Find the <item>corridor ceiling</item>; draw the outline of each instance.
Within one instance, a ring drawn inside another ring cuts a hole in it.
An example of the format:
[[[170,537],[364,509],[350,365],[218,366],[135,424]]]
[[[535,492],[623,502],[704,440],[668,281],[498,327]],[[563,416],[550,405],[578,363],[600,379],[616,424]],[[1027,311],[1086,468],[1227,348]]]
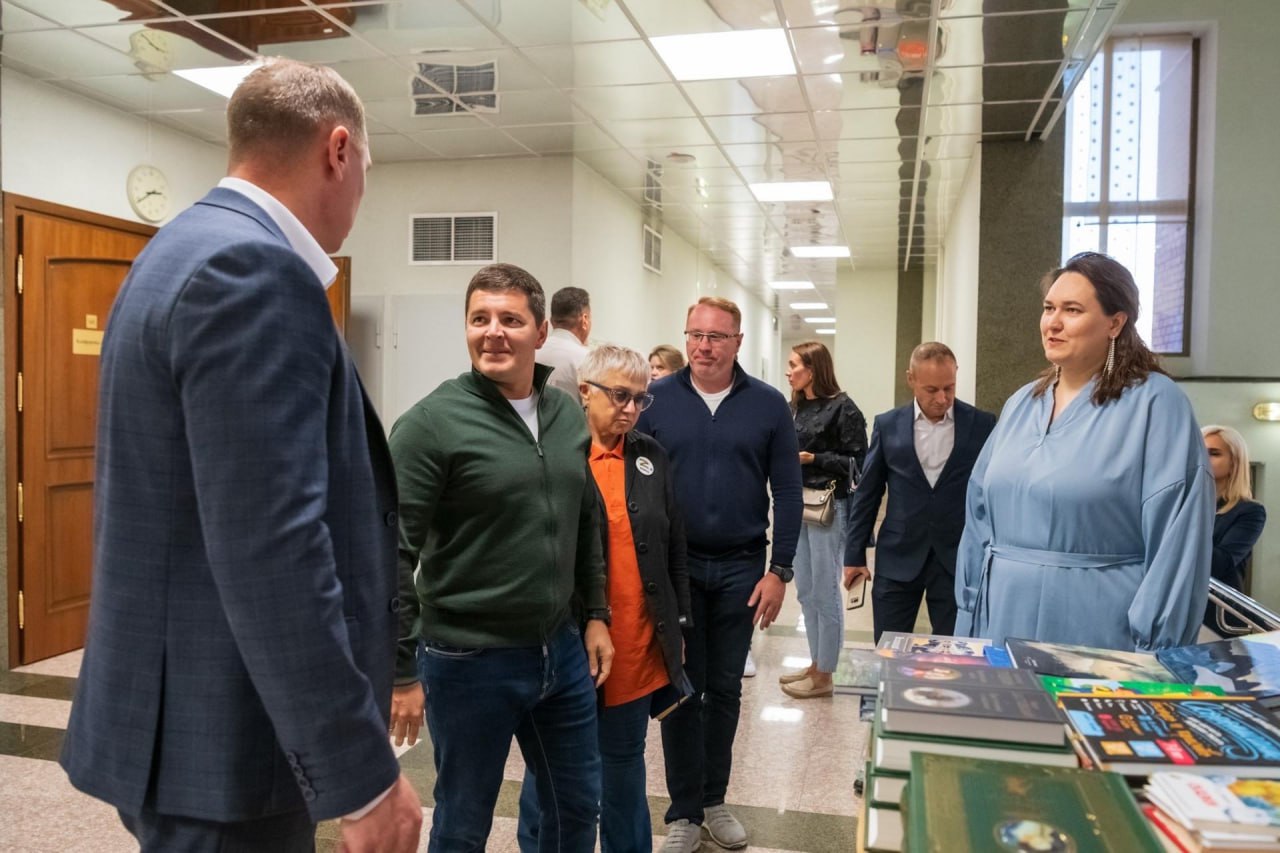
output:
[[[367,106],[374,162],[575,156],[642,206],[646,222],[678,232],[740,283],[774,305],[773,280],[809,280],[818,291],[780,293],[780,300],[833,301],[838,265],[898,270],[934,262],[974,149],[984,139],[1035,141],[1058,121],[1061,95],[1110,29],[1126,0],[369,0],[341,3],[301,0],[0,0],[0,64],[26,75],[212,143],[225,144],[224,99],[174,74],[185,69],[235,65],[262,56],[284,56],[331,65],[353,84]],[[664,36],[778,30],[784,38],[783,68],[772,76],[686,80],[659,51]],[[828,201],[759,201],[750,183],[828,181],[833,196]],[[794,246],[848,246],[849,259],[796,258]]]

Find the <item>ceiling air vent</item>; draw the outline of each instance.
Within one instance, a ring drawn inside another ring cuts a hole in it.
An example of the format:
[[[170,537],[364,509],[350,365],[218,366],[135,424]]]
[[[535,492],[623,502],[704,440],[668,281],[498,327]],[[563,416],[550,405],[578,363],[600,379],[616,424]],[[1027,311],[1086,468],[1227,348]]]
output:
[[[498,107],[496,62],[489,62],[471,65],[456,65],[418,62],[418,74],[411,78],[411,91],[414,115],[440,115],[470,112],[498,112]]]
[[[662,235],[647,225],[643,225],[643,266],[652,272],[662,274]]]
[[[646,164],[643,201],[647,204],[660,209],[662,205],[662,187],[661,180],[663,173],[663,167],[659,162],[649,159]]]
[[[496,213],[467,213],[463,214],[418,214],[411,218],[410,265],[488,263],[496,260]]]

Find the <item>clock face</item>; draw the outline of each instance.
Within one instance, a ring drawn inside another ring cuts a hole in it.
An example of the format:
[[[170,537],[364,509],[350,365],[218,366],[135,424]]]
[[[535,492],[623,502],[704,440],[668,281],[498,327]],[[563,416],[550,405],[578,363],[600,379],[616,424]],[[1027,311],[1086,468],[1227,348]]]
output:
[[[127,180],[127,195],[132,208],[138,216],[149,222],[158,222],[168,215],[170,204],[170,191],[167,179],[158,168],[148,165],[140,165],[131,171]]]

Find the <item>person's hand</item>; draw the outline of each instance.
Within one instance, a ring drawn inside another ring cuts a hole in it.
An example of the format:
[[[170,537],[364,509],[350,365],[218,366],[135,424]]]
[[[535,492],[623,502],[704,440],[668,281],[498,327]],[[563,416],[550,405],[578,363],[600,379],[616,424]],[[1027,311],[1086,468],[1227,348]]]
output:
[[[585,643],[591,675],[597,688],[602,685],[610,673],[614,654],[614,650],[611,640],[608,627],[603,621],[594,619],[587,622],[585,632]]]
[[[753,617],[753,624],[758,624],[761,630],[767,629],[778,616],[785,596],[786,584],[772,572],[766,572],[754,589],[748,601],[748,606],[757,608]]]
[[[813,452],[803,451],[799,451],[799,460],[802,465],[812,464],[815,459]]]
[[[870,580],[871,576],[870,570],[865,566],[845,566],[843,569],[843,585],[846,590],[850,590],[861,580]]]
[[[391,706],[390,733],[395,739],[395,746],[399,747],[407,743],[410,747],[417,742],[420,729],[424,718],[425,696],[421,683],[416,681],[411,684],[394,687]]]
[[[340,853],[407,853],[417,850],[423,817],[421,801],[403,772],[388,795],[367,814],[357,820],[341,820],[339,824],[340,834],[338,849]]]

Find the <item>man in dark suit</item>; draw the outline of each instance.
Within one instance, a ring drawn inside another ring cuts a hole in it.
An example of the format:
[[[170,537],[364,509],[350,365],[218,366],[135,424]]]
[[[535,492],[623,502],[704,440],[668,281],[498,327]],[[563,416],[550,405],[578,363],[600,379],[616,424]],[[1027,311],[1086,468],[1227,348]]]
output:
[[[873,544],[872,532],[886,487],[890,493],[885,517],[876,539],[876,577],[872,590],[874,634],[877,643],[884,631],[912,632],[923,595],[927,604],[933,633],[948,635],[953,632],[957,611],[954,588],[956,553],[964,524],[966,490],[972,468],[997,418],[955,399],[957,364],[953,352],[943,344],[929,341],[914,348],[906,376],[914,395],[913,403],[876,416],[863,474],[850,509],[844,572],[846,588],[869,576],[865,551]]]
[[[401,773],[388,738],[397,624],[395,479],[383,434],[330,314],[324,290],[337,271],[327,254],[341,247],[363,194],[369,158],[362,106],[351,87],[329,68],[278,59],[249,75],[228,104],[230,176],[159,232],[135,262],[110,314],[102,349],[96,469],[94,571],[89,634],[61,762],[76,787],[115,806],[143,850],[313,850],[315,822],[338,817],[346,850],[415,850],[423,816],[418,797]]]

